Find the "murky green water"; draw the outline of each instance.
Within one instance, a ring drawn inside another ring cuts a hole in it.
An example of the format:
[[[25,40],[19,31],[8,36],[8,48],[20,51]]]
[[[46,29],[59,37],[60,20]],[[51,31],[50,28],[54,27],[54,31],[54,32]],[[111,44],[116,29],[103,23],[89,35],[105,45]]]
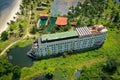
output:
[[[46,25],[47,19],[41,19],[40,21],[40,25]]]
[[[51,32],[52,30],[53,28],[54,30],[54,26],[57,18],[53,17],[51,17],[49,21],[49,23],[46,29],[46,31]]]
[[[27,56],[27,52],[31,49],[31,45],[24,47],[18,47],[18,46],[10,50],[9,54],[8,55],[8,59],[13,65],[17,65],[23,67],[28,67],[32,65],[33,61],[32,59]]]

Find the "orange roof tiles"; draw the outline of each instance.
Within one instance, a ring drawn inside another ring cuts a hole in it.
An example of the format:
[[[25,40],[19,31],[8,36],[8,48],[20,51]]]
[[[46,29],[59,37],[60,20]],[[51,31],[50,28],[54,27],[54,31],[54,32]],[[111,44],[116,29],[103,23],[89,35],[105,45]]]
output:
[[[61,26],[67,25],[67,22],[68,18],[64,17],[58,17],[56,21],[56,25],[60,25]]]
[[[40,16],[46,16],[46,17],[50,15],[46,14],[40,14]]]

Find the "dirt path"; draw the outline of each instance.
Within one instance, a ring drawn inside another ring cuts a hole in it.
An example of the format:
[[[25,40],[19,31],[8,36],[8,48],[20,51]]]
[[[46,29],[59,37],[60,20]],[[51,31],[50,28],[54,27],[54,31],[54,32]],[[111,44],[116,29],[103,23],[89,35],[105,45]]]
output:
[[[18,42],[24,39],[30,37],[28,38],[33,37],[35,36],[33,34],[32,36],[29,32],[29,25],[26,30],[25,35],[20,39],[10,44],[1,52],[0,56],[4,54],[8,49]],[[31,19],[31,16],[28,18]]]
[[[11,47],[18,42],[22,40],[18,40],[12,43],[3,50],[0,55],[2,55]]]
[[[33,37],[33,35],[29,34],[28,29],[27,27],[26,32],[26,34],[20,39],[14,42],[9,45],[2,51],[0,55],[2,55],[11,47],[18,42],[28,37]]]

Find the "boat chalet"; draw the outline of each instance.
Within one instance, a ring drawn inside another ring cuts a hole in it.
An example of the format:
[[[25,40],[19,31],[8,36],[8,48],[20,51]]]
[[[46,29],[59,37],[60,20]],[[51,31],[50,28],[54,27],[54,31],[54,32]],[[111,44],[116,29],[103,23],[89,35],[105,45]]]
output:
[[[105,40],[107,32],[107,29],[102,25],[93,25],[95,26],[86,27],[82,27],[76,28],[72,31],[62,32],[61,33],[47,34],[40,36],[33,44],[32,48],[28,54],[28,55],[33,57],[34,58],[38,58],[42,57],[55,55],[59,54],[63,54],[65,52],[70,53],[68,52],[74,51],[72,52],[77,51],[85,50],[89,48],[89,49],[92,48],[97,48],[101,47]]]

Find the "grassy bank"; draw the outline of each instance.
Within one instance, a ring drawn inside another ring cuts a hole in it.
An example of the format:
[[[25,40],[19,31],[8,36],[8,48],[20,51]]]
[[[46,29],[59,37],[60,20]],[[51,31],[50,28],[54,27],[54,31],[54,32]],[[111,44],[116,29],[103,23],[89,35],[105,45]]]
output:
[[[14,45],[13,47],[17,46],[22,47],[24,47],[33,43],[34,40],[32,39],[28,39],[30,40],[23,40]]]

